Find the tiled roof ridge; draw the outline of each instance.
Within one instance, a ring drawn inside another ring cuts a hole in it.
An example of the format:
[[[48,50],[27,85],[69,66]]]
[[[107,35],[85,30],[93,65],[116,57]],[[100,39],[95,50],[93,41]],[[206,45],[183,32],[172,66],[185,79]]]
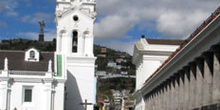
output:
[[[184,41],[184,39],[164,39],[154,38],[156,39],[152,38],[144,38],[147,40],[163,40],[176,41],[176,40],[179,41],[179,40],[182,41],[180,40]]]
[[[164,45],[178,45],[183,44],[181,43],[185,40],[181,39],[154,39],[150,38],[149,40],[149,38],[145,38],[145,39],[149,44],[153,44]]]
[[[170,55],[169,58],[167,58],[161,66],[147,79],[144,84],[145,84],[157,74],[168,62],[172,60],[174,56],[178,54],[187,44],[195,38],[195,36],[197,36],[199,32],[201,32],[207,25],[208,27],[208,24],[212,22],[220,13],[220,6],[219,6],[214,13],[213,13],[197,28],[184,42],[178,47],[180,48],[177,48],[175,52]]]

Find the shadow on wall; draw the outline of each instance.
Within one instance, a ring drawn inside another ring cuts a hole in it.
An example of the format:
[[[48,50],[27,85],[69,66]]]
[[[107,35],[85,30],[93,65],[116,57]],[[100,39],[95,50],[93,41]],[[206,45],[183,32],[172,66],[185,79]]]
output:
[[[83,105],[80,105],[81,102],[83,102],[82,99],[79,89],[78,85],[77,84],[76,78],[73,76],[69,70],[67,70],[67,80],[65,86],[65,110],[83,110],[85,109]]]

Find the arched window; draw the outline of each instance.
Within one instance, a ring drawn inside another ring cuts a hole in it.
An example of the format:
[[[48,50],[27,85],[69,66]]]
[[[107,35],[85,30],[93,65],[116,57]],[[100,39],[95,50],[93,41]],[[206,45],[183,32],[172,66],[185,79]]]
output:
[[[32,49],[32,51],[30,51],[30,58],[33,59],[35,58],[35,53]]]
[[[77,31],[73,31],[72,35],[73,33],[72,42],[72,52],[77,52],[78,38],[78,32]]]

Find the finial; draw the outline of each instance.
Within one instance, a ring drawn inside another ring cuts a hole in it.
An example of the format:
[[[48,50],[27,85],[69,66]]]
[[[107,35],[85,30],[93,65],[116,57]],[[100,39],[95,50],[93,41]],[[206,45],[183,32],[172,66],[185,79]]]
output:
[[[4,70],[8,71],[6,70],[8,70],[8,61],[7,57],[5,57],[4,64]]]
[[[52,62],[53,61],[49,60],[48,67],[48,72],[52,72]]]

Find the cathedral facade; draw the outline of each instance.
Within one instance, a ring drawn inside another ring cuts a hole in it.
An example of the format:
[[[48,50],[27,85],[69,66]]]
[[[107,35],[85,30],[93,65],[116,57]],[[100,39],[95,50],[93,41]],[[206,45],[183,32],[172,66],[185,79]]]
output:
[[[25,51],[16,51],[0,50],[0,110],[83,110],[87,107],[87,110],[93,110],[93,105],[96,104],[96,78],[94,73],[96,56],[95,58],[93,54],[93,41],[94,37],[93,32],[93,25],[96,17],[96,13],[95,9],[96,3],[94,0],[57,0],[57,3],[55,15],[55,19],[57,27],[57,41],[56,52],[43,52],[35,48],[30,48]]]

